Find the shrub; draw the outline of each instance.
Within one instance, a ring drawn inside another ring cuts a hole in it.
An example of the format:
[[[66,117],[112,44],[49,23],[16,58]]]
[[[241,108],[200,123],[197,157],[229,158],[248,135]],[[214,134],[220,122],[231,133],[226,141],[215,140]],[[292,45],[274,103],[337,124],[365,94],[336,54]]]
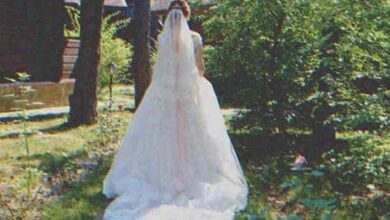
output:
[[[390,27],[389,4],[382,1],[331,1],[313,2],[300,0],[286,1],[251,1],[221,0],[219,4],[213,7],[202,18],[210,48],[206,49],[207,69],[208,73],[223,101],[229,102],[240,108],[250,109],[237,118],[236,128],[245,128],[263,130],[274,132],[284,132],[287,128],[292,127],[308,130],[327,128],[331,130],[343,129],[363,123],[380,123],[381,128],[388,125],[388,119],[384,115],[389,114],[389,103],[385,101],[383,93],[388,89],[384,82],[389,71]],[[355,84],[355,80],[364,76],[373,79],[378,79],[379,84],[377,90],[378,97],[374,98],[368,96]],[[369,102],[370,108],[364,111]]]
[[[68,17],[68,22],[64,26],[64,37],[69,38],[79,38],[80,36],[80,10],[77,9],[71,6],[66,6],[66,9]]]
[[[126,27],[130,23],[130,19],[115,20],[119,13],[117,12],[109,15],[104,18],[102,25],[101,52],[99,68],[99,76],[98,80],[99,92],[105,87],[109,85],[110,80],[109,65],[113,63],[116,67],[116,71],[113,76],[113,83],[122,82],[126,82],[127,84],[130,78],[129,74],[129,70],[132,54],[132,48],[130,44],[117,36],[118,31]],[[68,15],[70,19],[70,24],[65,25],[65,37],[80,37],[80,10],[73,7],[67,7]]]
[[[112,20],[118,14],[114,13],[106,17],[103,22],[102,34],[101,55],[99,69],[99,87],[100,91],[103,87],[109,86],[110,76],[108,66],[113,63],[116,67],[116,71],[113,77],[114,82],[127,82],[129,69],[130,64],[132,56],[132,48],[130,44],[125,41],[121,39],[116,37],[117,32],[129,24],[130,20],[129,19],[114,21],[113,23]]]
[[[320,169],[325,173],[326,173],[334,189],[340,192],[347,193],[352,193],[362,195],[366,194],[372,191],[376,191],[380,190],[389,191],[390,189],[389,169],[390,163],[390,152],[380,147],[380,142],[370,139],[370,135],[361,135],[347,140],[345,146],[340,149],[333,149],[325,153],[323,157],[325,160]]]

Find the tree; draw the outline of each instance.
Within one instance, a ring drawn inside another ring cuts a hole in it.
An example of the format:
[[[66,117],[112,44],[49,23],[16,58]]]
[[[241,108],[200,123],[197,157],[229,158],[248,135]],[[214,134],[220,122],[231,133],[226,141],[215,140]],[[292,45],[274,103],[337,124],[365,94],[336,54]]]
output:
[[[289,130],[304,131],[312,136],[307,156],[317,160],[327,148],[335,146],[336,131],[355,129],[362,123],[375,123],[379,126],[388,126],[389,104],[388,100],[389,94],[385,84],[390,70],[389,64],[390,32],[388,8],[389,4],[382,0],[370,1],[349,0],[312,2],[302,0],[249,1],[221,0],[219,4],[211,9],[203,18],[208,39],[214,45],[206,49],[207,67],[210,78],[222,99],[240,108],[247,108],[236,119],[235,128],[276,134],[289,135]],[[374,82],[374,88],[369,89],[369,94],[356,85],[361,82]]]
[[[81,27],[80,38],[81,42],[79,56],[75,70],[75,75],[76,81],[73,94],[69,97],[70,107],[70,117],[68,122],[70,126],[89,125],[96,122],[97,110],[97,92],[98,70],[100,59],[101,32],[103,15],[103,6],[104,0],[81,0]]]
[[[135,31],[134,34],[134,54],[132,62],[132,72],[134,77],[135,85],[135,99],[136,107],[138,107],[151,80],[151,71],[150,52],[151,54],[150,45],[150,26],[151,16],[150,5],[150,1],[140,0],[135,0],[134,3],[135,7],[134,22],[133,26]]]

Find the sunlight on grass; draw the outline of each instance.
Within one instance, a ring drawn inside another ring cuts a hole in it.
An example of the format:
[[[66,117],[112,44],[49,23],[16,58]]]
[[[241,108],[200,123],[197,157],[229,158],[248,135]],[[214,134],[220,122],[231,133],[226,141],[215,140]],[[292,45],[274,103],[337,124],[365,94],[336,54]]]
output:
[[[90,174],[84,182],[76,184],[72,187],[72,190],[65,194],[63,198],[58,202],[48,206],[45,211],[45,215],[44,219],[51,220],[63,220],[72,219],[76,220],[93,219],[98,213],[102,209],[107,205],[108,205],[108,201],[105,196],[101,192],[102,184],[104,175],[108,170],[111,163],[111,160],[103,163],[96,172]]]
[[[295,175],[284,165],[293,161],[294,155],[269,155],[263,158],[260,151],[256,157],[256,161],[249,162],[241,150],[246,145],[250,146],[256,143],[252,141],[240,143],[242,140],[232,135],[232,139],[237,143],[235,147],[240,158],[250,189],[247,209],[237,214],[236,219],[241,220],[246,220],[252,216],[259,216],[263,219],[274,219],[294,212],[306,217],[304,206],[295,204],[300,203],[301,191],[298,187],[295,191],[284,192],[280,185]],[[102,181],[111,164],[112,159],[106,159],[97,169],[90,173],[84,181],[74,183],[62,193],[60,199],[52,198],[45,206],[43,219],[57,220],[66,219],[94,219],[102,214],[109,202],[102,193]],[[82,150],[88,151],[88,142],[96,138],[96,131],[100,125],[86,126],[72,129],[68,129],[62,126],[66,121],[65,116],[60,118],[32,121],[28,122],[28,126],[32,133],[29,137],[31,154],[34,158],[31,162],[37,165],[41,163],[47,153],[54,156],[60,156],[64,154],[70,154]],[[9,122],[0,124],[0,176],[2,180],[1,184],[17,184],[22,174],[19,169],[22,163],[26,161],[23,145],[23,138],[17,134],[23,131],[20,123]],[[132,116],[131,112],[114,112],[114,116],[121,118],[119,133],[121,137],[125,134],[128,123]],[[382,148],[390,149],[390,140],[387,131],[382,134],[370,134],[371,140],[380,142]],[[350,139],[363,134],[359,132],[343,132],[336,135],[341,139]],[[335,219],[342,219],[350,213],[346,208],[339,208],[334,214]],[[325,190],[320,195],[325,197],[333,193]],[[232,119],[230,115],[226,115],[226,120]],[[294,131],[299,134],[303,131]]]
[[[88,142],[96,137],[96,131],[99,125],[87,126],[72,129],[68,129],[62,125],[66,122],[66,118],[45,119],[47,120],[29,121],[28,124],[28,129],[32,131],[32,134],[28,137],[31,154],[35,159],[29,161],[35,165],[39,165],[42,161],[44,159],[39,157],[48,153],[53,156],[59,156],[63,154],[68,154],[85,148]],[[24,131],[21,123],[16,123],[12,122],[2,123],[0,125],[0,176],[2,180],[0,183],[6,185],[18,183],[22,177],[22,173],[20,169],[23,163],[27,162],[25,157],[24,138],[18,134]],[[129,121],[131,119],[132,113],[128,112],[115,112],[114,115],[121,118],[120,127],[120,133],[122,136],[125,132]],[[99,191],[99,186],[95,187],[95,191]]]

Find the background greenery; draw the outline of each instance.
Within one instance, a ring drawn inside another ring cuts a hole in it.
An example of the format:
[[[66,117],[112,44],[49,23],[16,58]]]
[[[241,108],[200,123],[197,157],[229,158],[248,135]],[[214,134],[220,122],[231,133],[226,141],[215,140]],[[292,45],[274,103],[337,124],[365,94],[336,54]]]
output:
[[[194,5],[194,11],[202,13],[193,20],[203,23],[206,44],[205,53],[207,75],[224,105],[241,109],[241,113],[233,117],[231,123],[232,135],[236,146],[246,148],[249,153],[244,157],[252,185],[250,208],[240,217],[247,219],[389,219],[389,153],[388,142],[390,119],[390,1],[324,0],[309,1],[303,0],[281,0],[269,1],[247,0],[221,0],[206,11],[199,3]],[[307,161],[303,166],[290,166],[298,155],[304,155]]]
[[[390,72],[389,68],[390,54],[390,11],[388,1],[369,1],[345,0],[339,1],[325,0],[309,1],[301,0],[279,1],[265,1],[247,0],[243,1],[223,0],[202,17],[207,39],[210,45],[207,49],[208,74],[223,100],[241,108],[249,109],[240,118],[237,128],[245,128],[274,132],[285,132],[289,126],[312,131],[317,124],[324,125],[328,124],[337,130],[347,130],[363,128],[369,130],[389,128]]]
[[[132,46],[127,42],[117,36],[119,31],[130,24],[130,19],[117,19],[120,13],[121,12],[115,12],[104,17],[102,26],[101,49],[101,54],[99,66],[99,78],[98,80],[99,92],[110,84],[110,78],[109,65],[114,63],[116,70],[112,77],[114,83],[130,83],[129,79],[132,77],[128,76],[132,55]],[[64,26],[64,36],[67,38],[80,38],[80,10],[74,7],[66,6],[69,23]]]

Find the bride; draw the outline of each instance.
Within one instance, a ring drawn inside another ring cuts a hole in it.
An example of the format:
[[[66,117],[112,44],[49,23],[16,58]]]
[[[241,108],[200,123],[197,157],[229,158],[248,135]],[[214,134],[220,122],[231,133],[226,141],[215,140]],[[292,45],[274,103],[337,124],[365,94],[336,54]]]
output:
[[[248,186],[234,149],[227,133],[225,123],[218,102],[211,84],[203,77],[202,40],[199,34],[190,30],[186,21],[189,17],[189,8],[186,2],[182,0],[172,2],[169,8],[169,13],[158,41],[158,52],[152,80],[140,105],[134,115],[122,144],[115,156],[111,168],[104,181],[103,193],[109,198],[116,198],[105,210],[104,220],[223,220],[234,219],[235,212],[243,209],[247,206]]]

